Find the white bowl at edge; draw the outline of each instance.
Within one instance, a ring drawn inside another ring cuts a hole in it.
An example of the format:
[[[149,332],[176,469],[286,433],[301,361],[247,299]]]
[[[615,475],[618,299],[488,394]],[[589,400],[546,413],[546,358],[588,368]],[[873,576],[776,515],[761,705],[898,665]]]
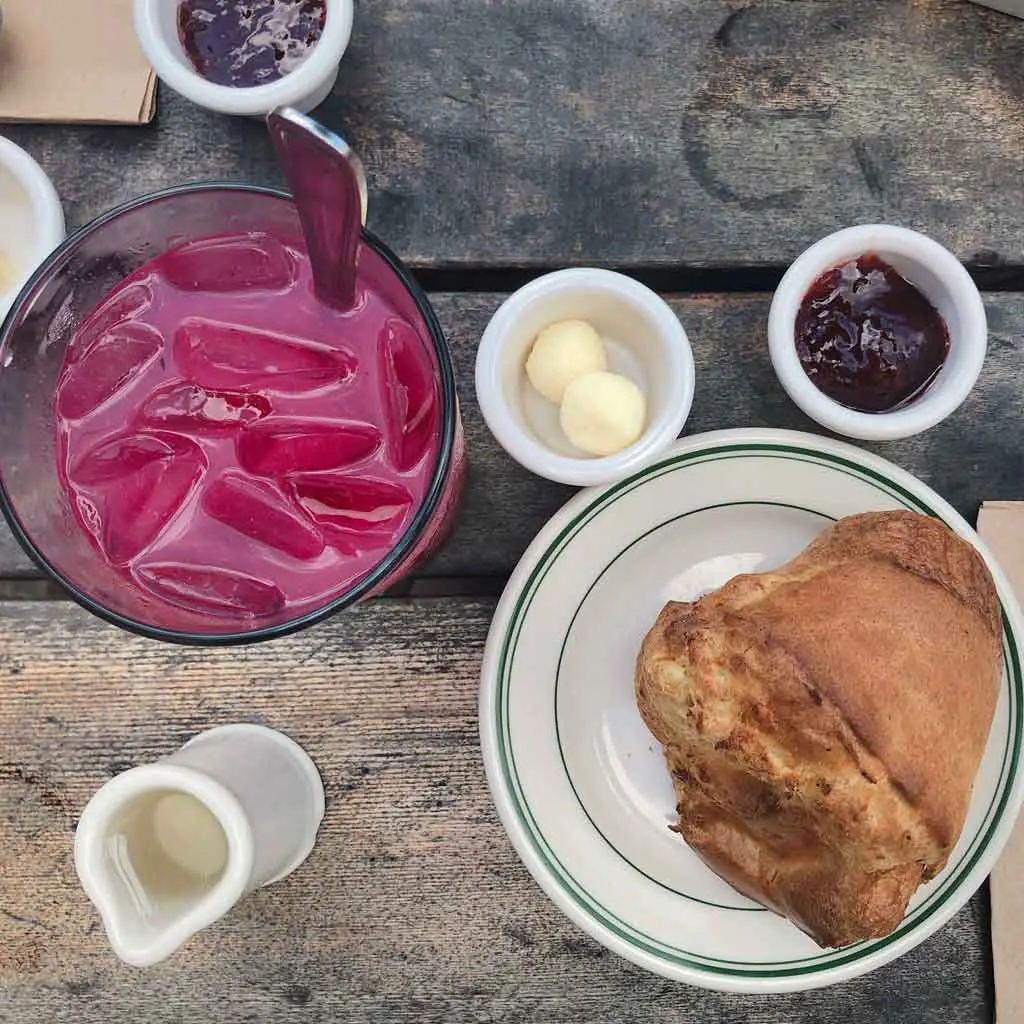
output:
[[[477,354],[475,378],[478,402],[488,427],[505,450],[521,465],[543,478],[584,487],[622,479],[676,440],[689,414],[694,390],[694,366],[689,340],[677,316],[657,294],[630,277],[600,268],[573,268],[544,275],[515,292],[497,310],[483,333]],[[580,319],[591,323],[604,340],[610,369],[633,379],[647,397],[647,422],[638,442],[612,456],[592,457],[574,448],[560,430],[558,408],[536,393],[525,376],[525,359],[539,330],[564,319]]]
[[[177,4],[166,0],[134,0],[134,21],[136,33],[147,57],[159,78],[175,91],[200,106],[226,114],[261,117],[280,106],[291,106],[303,112],[311,110],[325,99],[332,89],[338,74],[338,66],[350,40],[353,18],[353,0],[327,0],[327,14],[323,33],[306,60],[297,68],[273,82],[247,88],[220,85],[204,79],[193,67],[179,40],[177,26]]]
[[[862,440],[890,440],[908,437],[932,427],[955,411],[971,391],[983,365],[987,344],[986,315],[979,291],[959,259],[937,242],[910,229],[889,225],[861,225],[840,230],[818,241],[799,256],[788,269],[773,296],[768,322],[768,338],[771,359],[778,379],[792,400],[810,417],[834,432]],[[938,376],[917,399],[890,412],[868,413],[851,409],[829,398],[814,385],[801,366],[795,344],[795,320],[802,301],[815,280],[825,271],[868,252],[876,253],[918,288],[943,317],[949,330],[950,350]]]
[[[0,136],[0,252],[10,265],[13,277],[8,286],[0,291],[0,321],[5,317],[21,288],[38,266],[65,238],[65,221],[60,199],[50,179],[36,161],[26,152],[7,138]]]

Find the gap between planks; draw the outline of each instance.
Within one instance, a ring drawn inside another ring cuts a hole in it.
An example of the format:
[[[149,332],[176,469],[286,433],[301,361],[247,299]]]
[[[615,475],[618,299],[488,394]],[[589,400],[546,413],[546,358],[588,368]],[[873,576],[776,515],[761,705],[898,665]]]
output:
[[[684,295],[720,293],[727,294],[774,292],[788,265],[767,265],[760,267],[709,266],[705,267],[657,267],[638,265],[609,265],[605,268],[629,275],[658,293]],[[475,293],[493,293],[512,292],[540,276],[568,267],[573,264],[522,266],[441,265],[429,266],[413,263],[409,266],[426,292]],[[984,292],[1007,292],[1024,291],[1024,266],[995,262],[991,264],[967,263],[966,267],[979,289]]]

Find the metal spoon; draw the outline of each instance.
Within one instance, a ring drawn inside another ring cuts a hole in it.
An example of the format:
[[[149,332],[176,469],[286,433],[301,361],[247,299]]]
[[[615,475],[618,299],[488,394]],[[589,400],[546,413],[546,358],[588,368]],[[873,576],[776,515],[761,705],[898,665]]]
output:
[[[367,203],[366,177],[361,162],[343,139],[311,118],[289,107],[279,107],[268,113],[267,124],[278,158],[294,197],[312,267],[315,292],[320,300],[341,312],[350,309],[355,302],[356,255],[361,225],[365,223]]]

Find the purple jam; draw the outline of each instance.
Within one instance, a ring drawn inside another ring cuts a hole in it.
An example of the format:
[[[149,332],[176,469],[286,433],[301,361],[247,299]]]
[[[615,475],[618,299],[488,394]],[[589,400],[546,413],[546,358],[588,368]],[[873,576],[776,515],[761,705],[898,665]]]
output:
[[[877,413],[891,410],[911,402],[932,384],[949,351],[949,333],[942,316],[922,293],[877,254],[869,253],[826,271],[811,286],[801,304],[795,323],[796,348],[803,370],[819,390],[842,405],[861,412]]]
[[[181,0],[178,10],[178,26],[179,38],[193,66],[202,77],[215,84],[234,87],[254,87],[274,81],[300,67],[322,36],[326,20],[326,0]]]

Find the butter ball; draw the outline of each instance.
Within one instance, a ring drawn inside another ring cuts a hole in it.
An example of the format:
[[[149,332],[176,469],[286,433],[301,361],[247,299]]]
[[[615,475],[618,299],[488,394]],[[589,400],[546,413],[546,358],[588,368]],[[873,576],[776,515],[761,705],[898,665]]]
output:
[[[560,410],[560,421],[562,429],[571,443],[587,453],[598,456],[611,455],[636,442],[643,433],[646,417],[646,403],[643,393],[631,379],[612,372],[599,371],[585,374],[575,379],[566,387]]]
[[[549,325],[537,335],[526,362],[526,373],[531,384],[540,394],[555,404],[559,404],[569,383],[584,374],[606,369],[606,352],[597,331],[589,324],[580,320],[566,320]]]

